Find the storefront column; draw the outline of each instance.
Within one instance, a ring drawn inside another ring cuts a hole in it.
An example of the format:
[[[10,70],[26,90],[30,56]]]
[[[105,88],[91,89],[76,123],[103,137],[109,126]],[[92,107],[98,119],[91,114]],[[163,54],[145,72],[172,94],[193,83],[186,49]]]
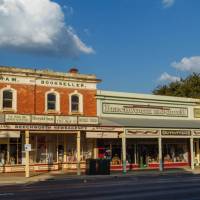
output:
[[[29,158],[29,151],[25,150],[25,177],[28,177],[26,178],[30,177],[30,173]],[[30,135],[28,130],[26,130],[25,133],[25,143],[26,145],[29,144],[29,135]]]
[[[81,133],[79,130],[77,133],[77,175],[81,175],[80,162],[80,141]]]
[[[191,157],[190,155],[191,159],[191,168],[193,171],[194,167],[194,152],[193,141],[194,143],[193,138],[190,138],[190,153]]]
[[[6,139],[8,140],[7,143],[7,163],[10,163],[10,138]]]
[[[64,156],[63,160],[66,164],[67,160],[67,143],[66,139],[67,139],[66,135],[64,135]]]
[[[93,155],[94,159],[97,159],[98,157],[98,152],[97,143],[97,139],[95,137],[94,141],[93,145],[94,144],[93,153],[94,157]]]
[[[126,174],[126,135],[125,130],[122,134],[122,159],[123,169],[123,173]]]
[[[199,166],[200,158],[199,155],[200,157],[199,152],[200,154],[199,149],[199,139],[197,139],[196,145],[197,159],[198,164]]]
[[[158,147],[159,151],[159,171],[163,171],[163,165],[162,152],[162,139],[160,136],[158,139],[158,143],[159,149]]]

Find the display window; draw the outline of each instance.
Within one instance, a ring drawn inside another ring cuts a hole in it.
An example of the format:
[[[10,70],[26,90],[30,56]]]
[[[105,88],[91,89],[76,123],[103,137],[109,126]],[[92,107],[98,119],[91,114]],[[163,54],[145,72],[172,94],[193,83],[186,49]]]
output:
[[[22,152],[21,154],[22,150],[22,136],[19,138],[10,138],[9,147],[9,164],[13,165],[18,164],[22,164]]]
[[[169,144],[164,144],[163,149],[164,150],[163,155],[164,161],[165,163],[170,162],[188,162],[188,145],[186,144],[173,144],[167,143]]]
[[[7,158],[7,144],[0,144],[0,166],[2,166],[6,164]]]

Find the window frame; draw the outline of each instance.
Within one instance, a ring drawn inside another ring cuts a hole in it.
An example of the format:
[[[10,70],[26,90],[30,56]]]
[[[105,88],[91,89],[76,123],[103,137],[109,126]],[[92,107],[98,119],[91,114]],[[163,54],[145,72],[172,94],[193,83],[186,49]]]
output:
[[[83,113],[83,95],[76,90],[75,91],[69,94],[69,114],[78,114],[82,115]],[[78,111],[73,111],[72,108],[72,98],[73,96],[77,96],[79,100],[78,105]]]
[[[1,89],[0,94],[1,101],[0,108],[2,111],[9,111],[16,112],[17,110],[17,92],[16,90],[12,88],[8,85],[7,87]],[[7,91],[8,91],[12,93],[12,103],[11,101],[12,106],[10,107],[5,107],[3,106],[4,102],[4,92]]]
[[[60,112],[60,96],[58,92],[53,90],[52,88],[51,90],[46,92],[45,95],[45,112],[48,113],[56,113]],[[48,102],[49,104],[48,99],[48,95],[50,94],[54,94],[55,96],[55,109],[48,109]]]

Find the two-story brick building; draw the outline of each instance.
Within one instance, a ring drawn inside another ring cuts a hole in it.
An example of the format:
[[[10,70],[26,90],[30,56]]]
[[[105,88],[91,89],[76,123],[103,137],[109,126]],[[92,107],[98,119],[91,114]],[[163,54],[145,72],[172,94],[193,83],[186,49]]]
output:
[[[96,84],[101,81],[94,75],[87,75],[79,74],[76,69],[72,69],[67,73],[62,73],[45,70],[24,69],[9,67],[0,67],[0,159],[0,172],[7,172],[23,171],[30,168],[31,171],[51,170],[55,170],[64,168],[69,170],[80,169],[84,163],[85,159],[93,157],[95,153],[94,148],[95,143],[94,139],[86,139],[85,135],[87,131],[96,131],[104,129],[99,124],[97,116],[96,93]]]

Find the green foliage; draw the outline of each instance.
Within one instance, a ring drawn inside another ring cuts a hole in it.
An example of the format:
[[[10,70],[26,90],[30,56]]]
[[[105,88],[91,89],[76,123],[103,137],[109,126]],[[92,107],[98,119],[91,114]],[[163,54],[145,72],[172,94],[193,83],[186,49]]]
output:
[[[155,89],[153,90],[153,94],[158,95],[165,95],[172,96],[187,97],[196,98],[200,98],[200,74],[194,73],[183,79],[179,80],[181,81],[172,82],[168,84],[159,86]]]

